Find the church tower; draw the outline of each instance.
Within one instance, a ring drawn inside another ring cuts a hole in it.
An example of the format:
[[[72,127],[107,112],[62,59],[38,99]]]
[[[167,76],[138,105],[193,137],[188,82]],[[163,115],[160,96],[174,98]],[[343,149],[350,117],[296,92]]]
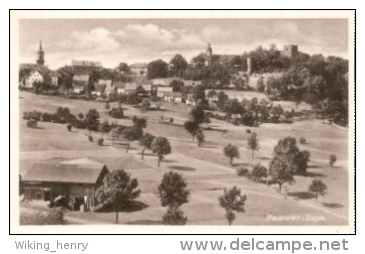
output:
[[[212,48],[210,44],[209,42],[205,53],[206,57],[206,64],[207,66],[211,65],[212,57]]]
[[[37,64],[40,65],[44,65],[44,51],[42,49],[42,41],[40,41],[40,45],[39,50],[37,53],[38,58],[37,59]]]

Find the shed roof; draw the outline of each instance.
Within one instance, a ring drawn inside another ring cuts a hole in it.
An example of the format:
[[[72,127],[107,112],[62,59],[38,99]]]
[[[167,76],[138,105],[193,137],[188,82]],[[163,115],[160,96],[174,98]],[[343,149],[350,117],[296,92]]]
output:
[[[80,183],[95,184],[103,170],[107,170],[106,166],[102,164],[92,161],[88,159],[82,159],[56,164],[35,163],[23,178],[22,181],[35,182],[49,182],[72,183]]]

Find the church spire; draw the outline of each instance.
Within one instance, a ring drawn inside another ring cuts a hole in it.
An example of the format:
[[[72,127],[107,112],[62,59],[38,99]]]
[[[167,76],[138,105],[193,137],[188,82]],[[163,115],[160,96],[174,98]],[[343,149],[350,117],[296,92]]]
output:
[[[42,41],[40,41],[39,50],[37,53],[38,57],[37,60],[37,64],[40,65],[44,65],[44,52],[42,48]]]

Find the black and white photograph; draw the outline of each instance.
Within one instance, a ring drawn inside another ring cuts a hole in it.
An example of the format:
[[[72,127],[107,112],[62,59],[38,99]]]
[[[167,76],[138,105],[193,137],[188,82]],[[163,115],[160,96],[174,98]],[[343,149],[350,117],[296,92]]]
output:
[[[143,233],[179,232],[183,229],[196,234],[201,227],[204,232],[240,232],[250,229],[258,233],[286,231],[287,232],[350,233],[354,232],[354,130],[355,126],[354,103],[354,11],[293,11],[269,12],[253,11],[225,13],[201,11],[153,12],[111,11],[92,16],[99,11],[60,11],[24,11],[13,13],[12,25],[11,98],[12,102],[11,137],[15,144],[12,148],[11,184],[11,227],[17,233],[41,231],[76,233],[79,227],[91,226],[105,227],[105,232],[134,232],[138,229]],[[91,227],[83,233],[95,232]]]

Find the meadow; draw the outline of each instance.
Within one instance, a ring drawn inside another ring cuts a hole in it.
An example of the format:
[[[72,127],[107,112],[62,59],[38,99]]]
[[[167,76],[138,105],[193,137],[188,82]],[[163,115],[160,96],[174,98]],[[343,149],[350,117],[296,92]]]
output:
[[[137,179],[142,193],[138,200],[140,208],[133,211],[127,211],[120,214],[120,223],[133,224],[159,224],[166,209],[160,205],[156,190],[164,173],[174,171],[181,173],[187,181],[191,193],[188,204],[181,206],[188,219],[187,225],[227,225],[224,209],[219,206],[218,197],[223,194],[223,189],[237,186],[247,197],[244,213],[237,214],[233,225],[348,225],[348,219],[348,133],[346,129],[326,124],[317,119],[296,120],[291,124],[263,124],[258,127],[235,126],[227,122],[211,119],[211,123],[204,126],[213,129],[205,132],[206,141],[200,148],[191,136],[181,125],[188,119],[191,107],[181,104],[162,102],[163,111],[150,111],[143,114],[139,109],[122,104],[126,118],[117,120],[108,116],[104,103],[91,101],[75,100],[20,91],[20,117],[19,121],[20,135],[20,173],[24,175],[34,162],[60,162],[66,160],[86,157],[105,164],[111,170],[124,169]],[[163,160],[160,167],[157,167],[157,157],[147,150],[144,160],[141,160],[141,148],[137,142],[132,142],[130,151],[125,153],[125,140],[118,140],[113,147],[111,139],[106,133],[104,146],[98,146],[95,141],[102,133],[91,132],[95,142],[89,142],[87,137],[88,131],[73,129],[70,133],[64,124],[38,122],[38,128],[26,128],[26,120],[20,119],[24,111],[36,110],[53,113],[59,107],[68,107],[73,114],[86,113],[90,109],[94,108],[100,112],[102,122],[106,119],[125,125],[132,125],[131,117],[135,116],[147,118],[147,128],[143,130],[156,136],[164,136],[171,142],[172,153]],[[281,196],[277,185],[268,185],[254,182],[244,177],[237,176],[236,171],[238,167],[252,168],[257,162],[267,166],[273,156],[273,149],[279,140],[288,136],[295,137],[301,150],[308,150],[311,154],[308,170],[308,176],[296,176],[294,185],[285,185]],[[92,213],[68,212],[67,216],[83,219],[95,224],[104,223],[114,223],[115,213]],[[322,180],[328,187],[327,194],[316,203],[314,195],[308,191],[308,186],[314,178]],[[260,149],[253,158],[246,146],[248,135],[246,128],[258,134]],[[234,160],[234,166],[230,165],[227,157],[223,153],[223,147],[230,143],[239,147],[240,158]],[[319,217],[324,216],[324,220],[279,221],[268,219],[274,216],[300,216],[304,218],[308,216]],[[330,154],[336,154],[337,160],[334,167],[329,167],[328,158]],[[241,92],[240,97],[249,99],[258,96],[250,92]],[[280,102],[288,110],[296,105],[291,102]],[[306,144],[298,143],[301,136],[307,140]],[[174,124],[167,123],[170,117],[174,118]],[[118,103],[110,103],[110,107],[118,107]],[[218,130],[228,130],[225,134]],[[166,120],[162,123],[161,116]]]

